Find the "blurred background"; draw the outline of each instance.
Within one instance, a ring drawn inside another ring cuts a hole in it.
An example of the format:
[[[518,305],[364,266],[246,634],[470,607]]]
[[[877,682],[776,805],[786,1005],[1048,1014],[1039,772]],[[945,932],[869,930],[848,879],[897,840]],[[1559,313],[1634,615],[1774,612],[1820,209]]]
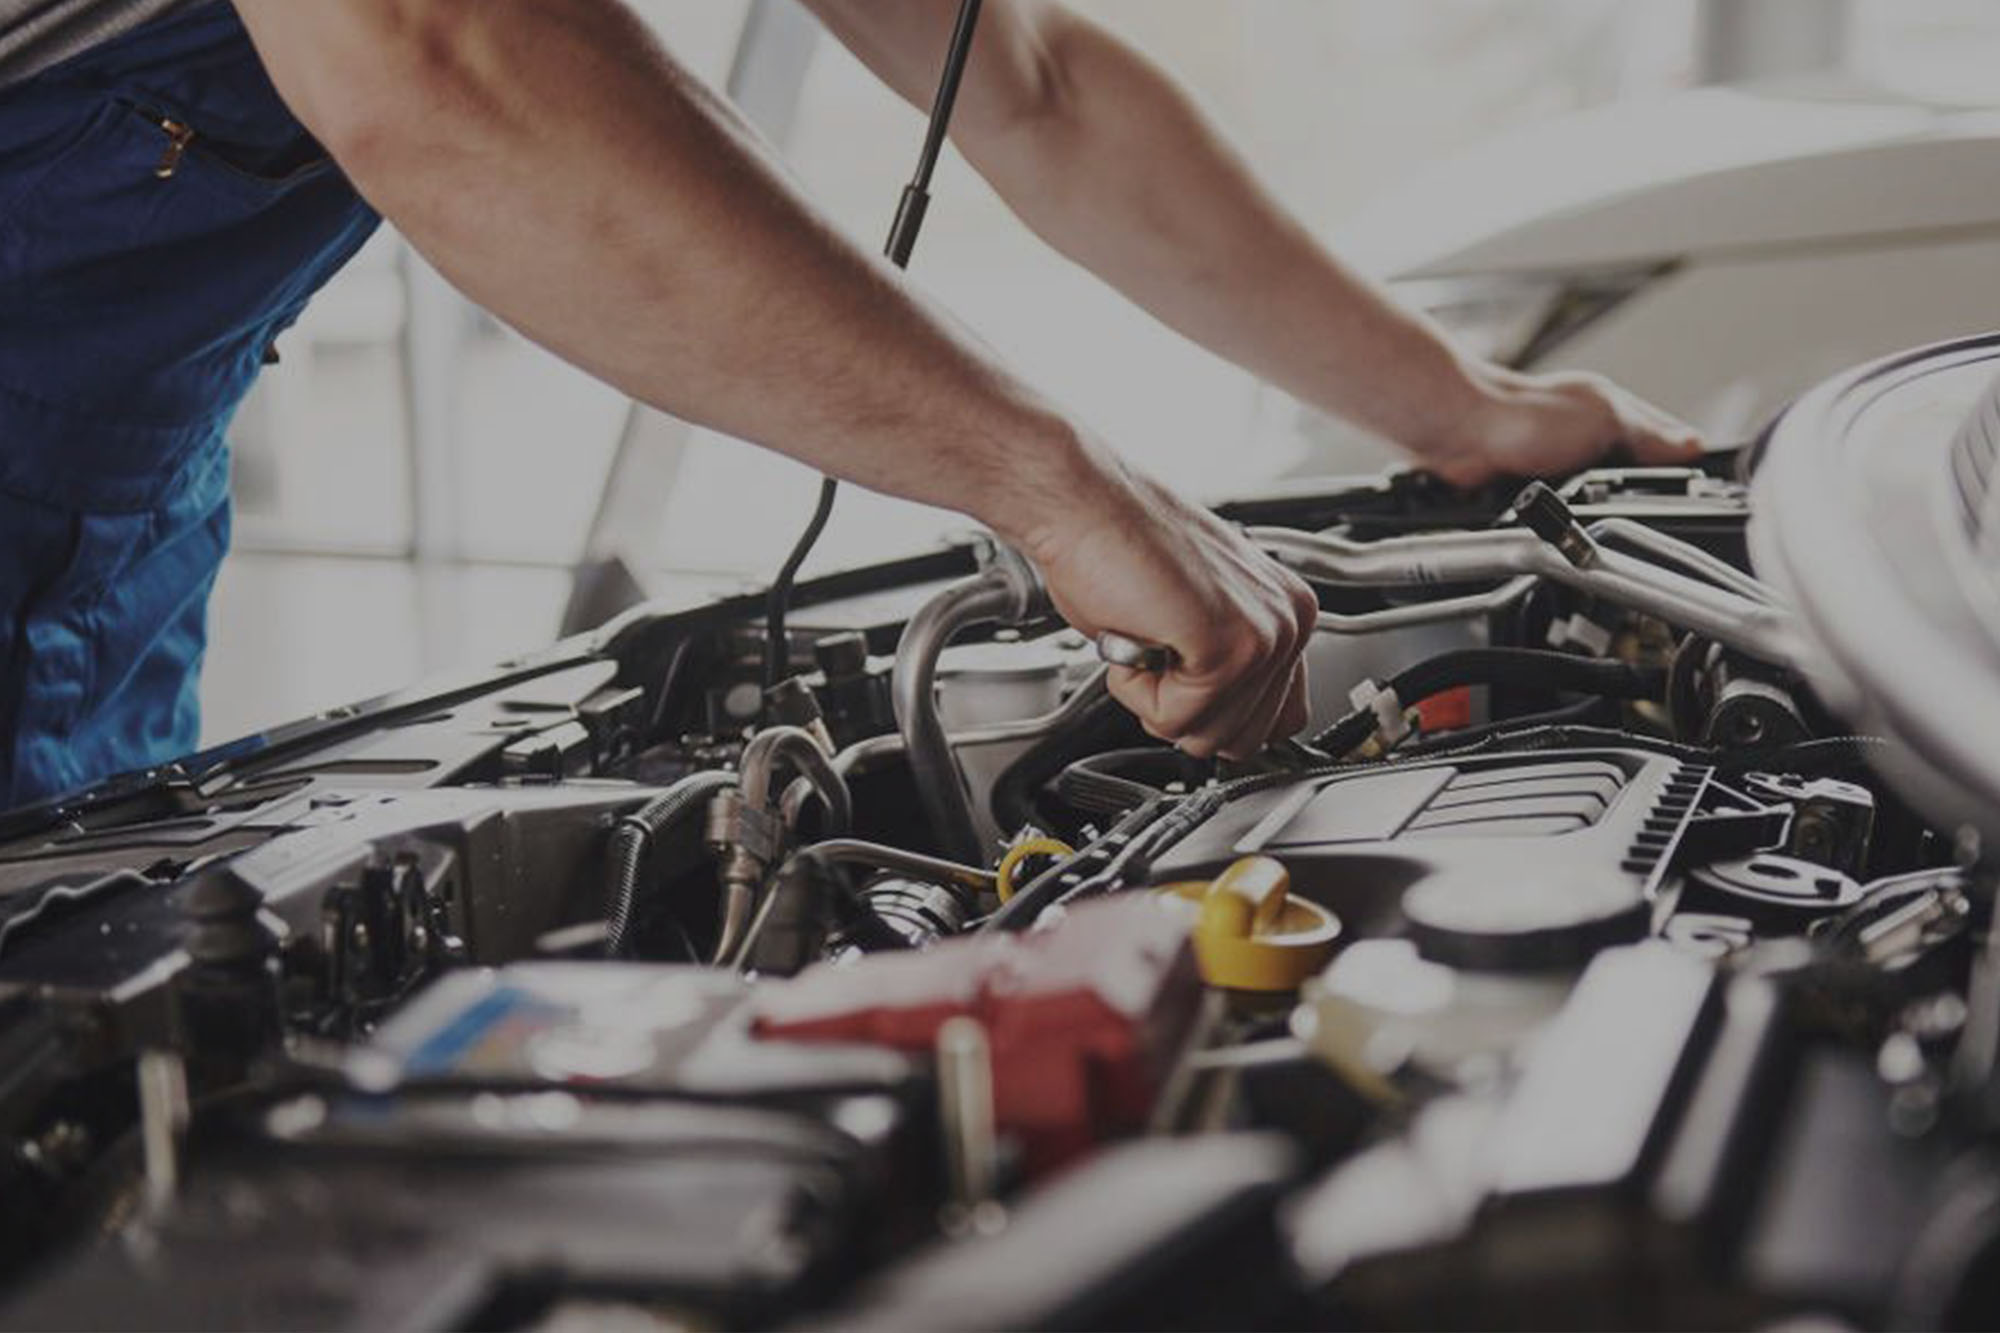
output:
[[[1978,0],[1077,0],[1185,80],[1281,196],[1365,268],[1410,280],[1407,291],[1491,355],[1533,361],[1559,334],[1571,362],[1638,380],[1674,359],[1660,349],[1733,329],[1753,348],[1786,347],[1782,370],[1759,381],[1686,365],[1638,385],[1722,438],[1749,431],[1799,379],[1878,351],[1970,329],[1940,302],[1840,347],[1781,337],[1888,283],[2000,270],[2000,189],[1951,153],[2000,141],[2000,4]],[[387,229],[293,329],[234,428],[237,538],[212,606],[205,731],[210,742],[547,643],[593,608],[571,605],[578,570],[615,558],[649,595],[696,600],[764,582],[810,511],[817,478],[789,461],[653,414],[563,365],[460,299]],[[1249,493],[1304,475],[1378,467],[1389,453],[1188,345],[1043,248],[955,158],[942,166],[912,274],[1013,364],[1148,468],[1199,494]],[[786,0],[641,0],[637,5],[682,62],[735,93],[825,211],[861,245],[876,248],[917,149],[922,123]],[[966,520],[848,490],[807,574],[922,548],[966,528]],[[1769,165],[1801,155],[1874,152],[1927,142],[1925,188],[1942,193],[1908,218],[1875,218],[1919,190],[1885,168],[1843,194]],[[1752,175],[1780,195],[1734,213],[1714,182]],[[1893,246],[1832,230],[1843,210],[1868,215]],[[1756,93],[1757,106],[1701,92],[1717,85]],[[1703,225],[1720,229],[1707,252],[1690,236]],[[1815,220],[1781,229],[1785,206]],[[1712,358],[1755,359],[1716,344]]]

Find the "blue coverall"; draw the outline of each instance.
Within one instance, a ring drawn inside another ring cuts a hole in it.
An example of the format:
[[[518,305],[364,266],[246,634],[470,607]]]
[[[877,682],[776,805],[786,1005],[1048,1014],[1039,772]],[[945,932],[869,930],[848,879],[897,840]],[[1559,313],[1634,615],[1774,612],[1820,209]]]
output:
[[[0,809],[42,799],[113,773],[170,760],[195,745],[207,601],[230,531],[226,427],[280,334],[314,293],[364,242],[379,220],[276,95],[231,5],[221,0],[146,26],[0,91],[0,673]]]

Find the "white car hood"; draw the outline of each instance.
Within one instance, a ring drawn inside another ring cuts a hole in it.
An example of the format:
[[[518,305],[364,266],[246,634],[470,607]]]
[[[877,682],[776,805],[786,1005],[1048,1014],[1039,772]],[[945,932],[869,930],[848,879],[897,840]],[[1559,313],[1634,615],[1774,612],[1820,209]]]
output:
[[[1604,107],[1499,136],[1381,196],[1333,237],[1340,252],[1372,273],[1391,278],[1544,271],[1650,262],[1721,252],[1845,243],[1886,234],[2000,227],[2000,113],[1940,111],[1906,103],[1811,100],[1717,87]]]

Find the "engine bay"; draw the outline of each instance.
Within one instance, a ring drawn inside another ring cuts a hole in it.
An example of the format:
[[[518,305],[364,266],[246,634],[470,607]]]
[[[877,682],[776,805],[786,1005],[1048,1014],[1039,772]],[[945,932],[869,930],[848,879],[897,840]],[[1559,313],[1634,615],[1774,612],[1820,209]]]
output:
[[[764,690],[761,601],[646,607],[532,658],[355,706],[0,820],[0,1220],[8,1326],[212,1328],[907,1327],[1752,1327],[1807,1313],[1854,1326],[1990,1327],[2000,1314],[1991,1249],[2000,1238],[2000,981],[1990,868],[1973,833],[1920,801],[1821,687],[1810,643],[1748,554],[1764,445],[1686,469],[1606,467],[1559,482],[1460,494],[1414,472],[1328,483],[1219,510],[1315,586],[1312,729],[1248,763],[1198,761],[1147,738],[1109,697],[1096,651],[1052,614],[1023,561],[979,542],[800,585],[777,688]]]

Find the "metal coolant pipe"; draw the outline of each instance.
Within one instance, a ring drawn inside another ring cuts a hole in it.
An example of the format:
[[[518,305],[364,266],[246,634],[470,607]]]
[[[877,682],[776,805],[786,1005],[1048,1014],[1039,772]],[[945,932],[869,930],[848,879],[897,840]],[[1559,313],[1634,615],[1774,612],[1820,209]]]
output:
[[[771,805],[774,778],[781,764],[789,763],[827,809],[829,832],[844,832],[851,821],[852,805],[847,783],[812,734],[795,726],[775,726],[759,731],[746,746],[741,761],[741,786],[746,803],[761,811]]]

